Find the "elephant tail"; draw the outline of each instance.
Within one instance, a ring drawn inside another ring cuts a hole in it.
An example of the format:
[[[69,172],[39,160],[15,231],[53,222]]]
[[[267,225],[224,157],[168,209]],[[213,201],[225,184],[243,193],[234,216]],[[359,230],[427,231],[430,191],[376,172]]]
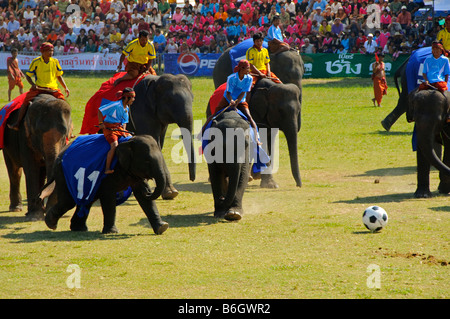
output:
[[[409,57],[396,71],[394,75],[394,82],[396,86],[397,90],[400,96],[400,94],[401,94],[398,81],[398,78],[401,78],[402,74],[402,73],[406,72],[406,67],[409,60]]]

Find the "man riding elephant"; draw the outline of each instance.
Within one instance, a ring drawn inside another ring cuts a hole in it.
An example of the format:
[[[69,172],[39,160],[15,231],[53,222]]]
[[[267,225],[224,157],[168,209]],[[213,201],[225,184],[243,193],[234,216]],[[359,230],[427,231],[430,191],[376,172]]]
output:
[[[139,37],[128,44],[122,52],[117,70],[119,72],[126,57],[128,56],[128,61],[125,70],[127,73],[121,77],[115,80],[114,86],[117,86],[120,82],[137,78],[141,74],[148,72],[153,75],[156,75],[156,73],[152,67],[152,61],[156,58],[155,49],[153,45],[149,40],[149,33],[145,30],[141,30],[139,33]]]
[[[253,38],[254,45],[247,50],[246,54],[246,58],[250,63],[250,68],[252,73],[253,79],[252,87],[259,79],[268,77],[269,78],[276,83],[281,83],[278,77],[271,71],[270,66],[270,58],[269,53],[267,49],[263,47],[263,35],[260,33],[256,33]]]
[[[276,54],[281,52],[288,51],[290,48],[289,44],[285,42],[284,41],[283,37],[282,32],[279,26],[280,22],[280,16],[276,14],[273,18],[272,23],[268,31],[267,37],[268,41],[269,52],[273,54]]]
[[[70,92],[62,76],[63,72],[58,60],[52,57],[54,52],[54,47],[50,42],[45,42],[40,46],[41,56],[34,59],[31,63],[28,70],[25,74],[27,80],[31,86],[30,90],[28,91],[20,109],[18,117],[14,124],[8,124],[8,127],[17,131],[23,119],[32,100],[37,96],[41,94],[49,94],[59,99],[65,100],[64,96],[61,92],[58,87],[57,81],[63,86],[67,97],[69,96]],[[36,79],[33,83],[32,75]]]

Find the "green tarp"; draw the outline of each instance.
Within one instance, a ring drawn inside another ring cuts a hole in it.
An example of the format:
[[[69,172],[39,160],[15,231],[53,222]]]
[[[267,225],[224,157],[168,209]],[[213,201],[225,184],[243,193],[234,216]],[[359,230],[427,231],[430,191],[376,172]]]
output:
[[[315,54],[302,54],[305,67],[305,71],[304,78],[319,78],[342,77],[370,77],[372,73],[372,63],[375,62],[375,55],[355,54],[351,54],[347,53],[343,54],[321,53],[317,53]],[[384,59],[385,65],[386,76],[393,76],[395,72],[410,55],[401,55],[394,61],[391,55],[386,55]]]

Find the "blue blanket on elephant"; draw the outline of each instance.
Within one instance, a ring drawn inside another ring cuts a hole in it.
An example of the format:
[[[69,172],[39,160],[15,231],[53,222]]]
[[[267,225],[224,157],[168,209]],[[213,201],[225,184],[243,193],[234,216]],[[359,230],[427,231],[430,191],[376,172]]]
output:
[[[95,134],[91,135],[78,136],[65,152],[62,159],[62,165],[65,178],[69,192],[79,208],[77,213],[81,218],[89,214],[88,204],[92,203],[93,199],[105,175],[106,155],[110,149],[110,145],[106,140],[103,134]],[[116,203],[118,205],[126,201],[131,194],[131,187],[125,191],[117,194]],[[120,137],[119,143],[129,140],[132,137]],[[117,164],[117,159],[115,156],[111,164],[111,169]]]
[[[406,68],[407,85],[408,89],[408,94],[410,93],[418,87],[422,81],[424,81],[422,74],[423,74],[423,66],[424,62],[427,58],[432,56],[432,51],[431,47],[427,47],[418,49],[413,52],[408,61]],[[417,143],[416,128],[414,124],[414,127],[412,137],[412,150],[417,152]],[[448,86],[450,89],[450,78],[448,82]]]
[[[249,125],[249,130],[251,139],[250,160],[253,164],[252,169],[253,173],[258,173],[262,172],[267,168],[267,164],[270,162],[270,158],[263,148],[257,144],[257,138],[255,135],[253,128]],[[210,137],[208,133],[208,129],[212,127],[211,126],[215,117],[213,117],[205,126],[201,139],[202,141],[202,152],[210,142]],[[247,117],[239,110],[230,109],[226,112],[235,111],[245,120],[248,121]],[[215,113],[221,114],[221,110],[219,110]]]
[[[249,48],[253,46],[253,39],[251,38],[246,40],[245,40],[234,46],[230,49],[229,54],[231,59],[231,63],[232,69],[232,71],[236,65],[237,67],[237,65],[241,59],[245,59],[246,57],[246,53]],[[266,40],[263,43],[263,47],[268,49],[268,44]]]
[[[408,94],[418,87],[423,80],[424,82],[423,75],[423,66],[424,62],[427,58],[432,56],[432,52],[431,47],[424,47],[426,48],[421,48],[414,51],[410,57],[407,64],[406,69],[407,84],[408,90]],[[448,86],[450,89],[450,78],[448,82]]]

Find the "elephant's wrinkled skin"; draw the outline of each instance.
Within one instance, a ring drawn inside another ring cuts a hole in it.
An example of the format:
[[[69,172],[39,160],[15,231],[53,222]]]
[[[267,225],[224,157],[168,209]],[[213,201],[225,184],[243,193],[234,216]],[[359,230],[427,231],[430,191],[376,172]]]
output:
[[[425,90],[423,91],[413,91],[409,96],[409,105],[407,113],[407,117],[415,120],[415,125],[417,140],[417,187],[414,196],[418,198],[431,197],[429,182],[430,164],[439,170],[440,183],[438,188],[439,192],[446,194],[450,192],[450,128],[449,123],[446,123],[449,106],[450,94],[448,91],[444,94],[436,90]],[[444,147],[443,158],[440,160],[441,150],[441,143]]]
[[[242,201],[249,177],[249,137],[248,132],[250,124],[233,110],[222,113],[214,120],[211,127],[212,130],[216,129],[220,131],[220,138],[216,138],[210,143],[215,145],[214,155],[223,154],[222,161],[213,160],[205,155],[208,164],[208,168],[214,201],[214,216],[220,218],[224,218],[228,220],[240,220],[243,213]],[[231,140],[227,135],[233,132],[237,132],[234,141],[233,147],[230,146]],[[234,154],[226,154],[231,150]]]
[[[40,94],[31,104],[17,132],[5,126],[3,153],[10,181],[10,211],[22,211],[22,198],[20,192],[20,181],[23,169],[25,176],[27,198],[28,204],[26,216],[28,220],[38,220],[44,218],[44,207],[42,201],[38,200],[38,195],[46,180],[52,178],[52,167],[57,156],[66,143],[72,131],[71,108],[67,102],[47,94]],[[9,116],[6,124],[15,123],[18,113],[18,109]]]
[[[136,95],[136,99],[130,108],[131,112],[131,120],[127,127],[128,130],[134,131],[138,134],[144,134],[151,135],[158,143],[161,149],[163,148],[166,131],[169,124],[175,123],[182,129],[183,129],[191,135],[183,139],[185,148],[188,155],[189,179],[194,182],[196,173],[195,155],[194,153],[192,132],[193,128],[193,114],[192,110],[193,96],[191,83],[187,77],[183,75],[164,74],[160,76],[147,76],[135,86]],[[168,170],[166,167],[167,183],[166,188],[161,196],[165,199],[172,199],[178,195],[178,191],[174,187]]]
[[[254,120],[257,124],[260,130],[266,129],[267,140],[261,142],[267,142],[263,146],[268,154],[272,154],[272,149],[274,146],[271,142],[275,140],[271,133],[272,128],[280,129],[285,135],[288,146],[292,174],[296,182],[296,186],[301,187],[302,183],[300,173],[298,159],[298,133],[301,127],[301,103],[299,102],[301,93],[298,87],[293,84],[277,84],[267,79],[263,79],[258,81],[252,91],[249,103],[249,109]],[[266,188],[277,188],[278,186],[269,170],[261,175],[261,182],[260,186]],[[211,116],[209,105],[206,112],[207,117]]]
[[[134,196],[143,210],[156,234],[161,234],[168,228],[168,224],[161,220],[155,201],[163,191],[166,181],[164,160],[159,147],[153,137],[144,135],[134,137],[128,141],[119,144],[116,150],[118,161],[113,174],[108,175],[102,180],[98,191],[93,200],[99,199],[104,216],[103,233],[114,233],[119,232],[115,226],[116,210],[116,193],[124,190],[131,186]],[[55,191],[57,195],[57,203],[49,209],[45,217],[45,222],[49,228],[56,229],[58,220],[69,210],[76,205],[67,187],[61,163],[66,149],[64,149],[58,157],[54,166],[54,173]],[[88,216],[82,217],[77,215],[78,206],[71,220],[71,231],[87,231],[86,221]],[[147,181],[149,179],[155,179],[156,187],[152,193]]]

